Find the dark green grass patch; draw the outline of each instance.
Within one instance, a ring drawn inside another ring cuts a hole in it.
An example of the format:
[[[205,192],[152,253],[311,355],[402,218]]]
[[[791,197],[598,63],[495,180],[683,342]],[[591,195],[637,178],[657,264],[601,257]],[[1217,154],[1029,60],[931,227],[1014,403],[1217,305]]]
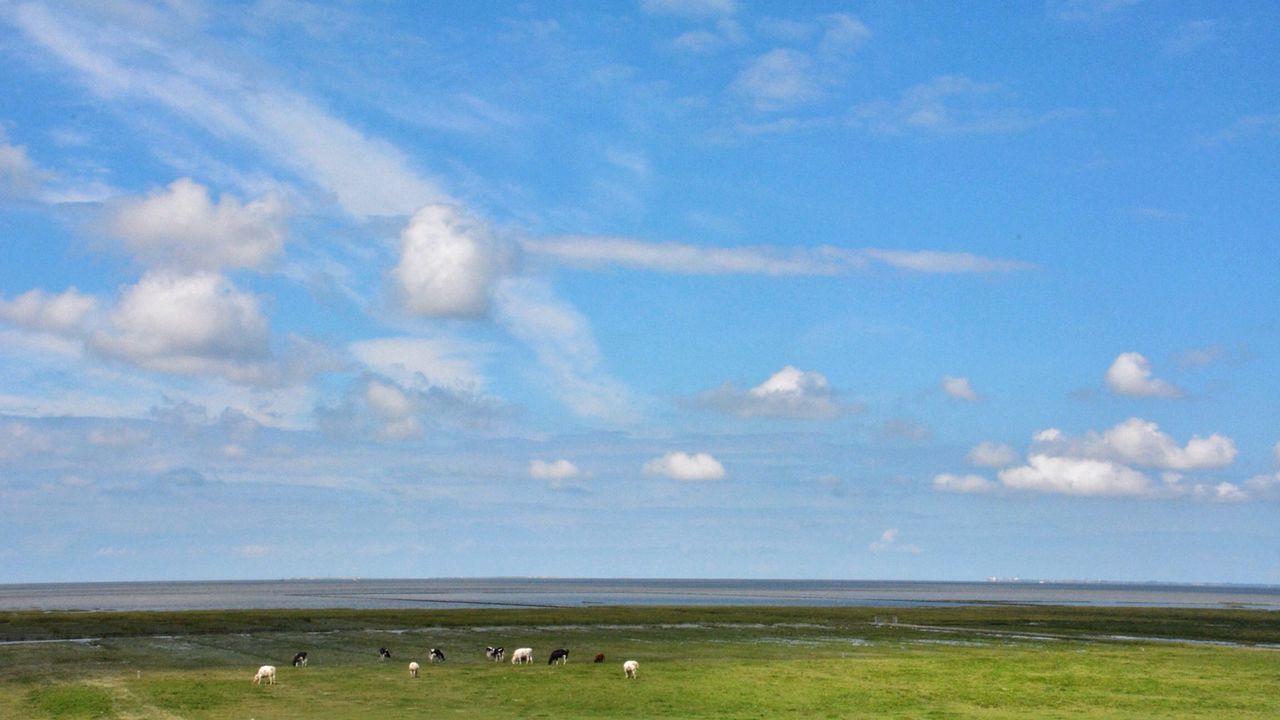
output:
[[[31,689],[27,695],[28,705],[34,717],[61,718],[107,718],[114,717],[112,695],[108,690],[84,685],[67,684]]]

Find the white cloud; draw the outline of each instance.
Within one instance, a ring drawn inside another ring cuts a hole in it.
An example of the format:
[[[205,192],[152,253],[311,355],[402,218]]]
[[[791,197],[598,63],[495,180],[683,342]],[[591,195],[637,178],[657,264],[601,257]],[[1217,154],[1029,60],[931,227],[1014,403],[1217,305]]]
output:
[[[1182,390],[1164,380],[1153,378],[1150,364],[1144,356],[1136,352],[1125,352],[1117,357],[1107,371],[1105,379],[1108,386],[1115,393],[1128,396],[1143,397],[1177,398],[1183,395]]]
[[[1035,265],[1027,262],[978,256],[967,252],[922,251],[909,251],[874,249],[864,251],[868,257],[885,263],[897,269],[932,274],[951,274],[970,273],[985,274],[1017,271],[1035,269]]]
[[[536,356],[542,369],[551,376],[551,391],[576,414],[623,424],[633,420],[636,412],[631,392],[627,387],[600,369],[601,356],[587,319],[575,308],[557,297],[546,282],[525,278],[508,278],[498,284],[494,293],[497,321],[514,336],[528,345]]]
[[[1055,427],[1036,432],[1028,460],[1023,466],[1011,467],[1016,461],[1015,453],[1007,446],[985,442],[969,452],[969,461],[976,465],[1003,469],[998,474],[1000,484],[1011,489],[1074,495],[1163,497],[1167,498],[1188,497],[1224,501],[1251,500],[1260,494],[1245,487],[1238,494],[1229,483],[1214,485],[1186,482],[1182,472],[1218,469],[1231,464],[1237,454],[1232,439],[1216,434],[1203,438],[1195,435],[1181,448],[1154,423],[1137,418],[1132,418],[1103,432],[1090,432],[1081,437],[1070,437]],[[966,486],[980,492],[984,487],[981,477],[943,474],[935,477],[935,489],[963,492]],[[1137,467],[1162,470],[1162,484],[1155,483]]]
[[[982,442],[970,450],[966,457],[967,461],[971,464],[979,467],[994,468],[1002,468],[1017,464],[1018,456],[1015,450],[1007,444],[991,442]]]
[[[871,552],[875,553],[879,553],[891,550],[897,552],[919,554],[921,549],[913,545],[903,545],[898,543],[899,530],[895,527],[884,531],[878,540],[871,543],[868,547]]]
[[[971,402],[978,400],[979,396],[972,388],[970,381],[967,377],[962,377],[944,376],[942,380],[942,387],[947,396],[954,399]]]
[[[822,97],[822,89],[811,57],[796,50],[779,48],[772,50],[756,58],[740,72],[733,82],[732,89],[751,103],[757,111],[776,111],[815,101]]]
[[[702,19],[732,16],[737,10],[737,0],[641,0],[640,5],[644,12],[653,15],[669,15],[692,19]]]
[[[803,371],[788,364],[759,385],[744,392],[730,383],[697,396],[695,403],[720,412],[741,417],[770,417],[796,419],[830,419],[862,409],[859,404],[838,402],[826,377],[815,371]]]
[[[559,459],[551,462],[535,459],[530,462],[529,469],[530,476],[535,479],[559,482],[581,476],[581,470],[573,463],[565,459]]]
[[[153,9],[149,12],[111,13],[109,4],[99,13],[69,11],[31,3],[17,7],[15,22],[28,37],[76,72],[101,97],[129,102],[140,100],[161,106],[222,139],[244,143],[335,198],[344,209],[357,216],[406,214],[428,202],[445,202],[449,199],[433,182],[416,172],[403,152],[346,124],[307,98],[263,80],[268,74],[253,76],[228,70],[237,64],[216,61],[219,56],[237,52],[207,37],[195,47],[174,43],[156,29],[167,23],[180,26],[188,21],[175,11]]]
[[[781,248],[765,246],[728,248],[702,246],[683,243],[658,243],[618,237],[586,236],[562,236],[548,239],[524,241],[523,248],[527,255],[589,270],[617,267],[689,275],[742,274],[776,276],[843,276],[867,269],[874,262],[910,272],[933,274],[992,273],[1033,269],[1035,265],[1021,261],[983,257],[964,252],[914,251],[872,249],[859,250],[825,246],[798,248]]]
[[[847,120],[849,125],[880,135],[932,134],[937,135],[993,134],[1019,132],[1055,119],[1071,115],[1074,111],[1060,110],[1036,114],[1016,107],[997,105],[991,100],[1002,92],[1002,87],[994,83],[980,83],[965,76],[940,76],[907,89],[896,100],[879,99],[858,104],[851,109]]]
[[[527,254],[586,269],[621,267],[687,275],[752,274],[780,276],[799,275],[841,275],[866,266],[866,260],[857,252],[827,246],[801,249],[779,249],[766,247],[744,248],[720,248],[677,243],[654,243],[625,238],[589,236],[567,236],[541,240],[527,241],[522,245]]]
[[[11,421],[0,425],[0,459],[7,460],[12,460],[32,454],[40,454],[50,452],[54,448],[53,438],[47,433],[22,422]]]
[[[399,262],[391,273],[401,305],[409,312],[420,316],[474,318],[483,316],[488,310],[494,285],[509,269],[512,261],[511,251],[494,237],[489,227],[460,208],[448,205],[429,205],[416,212],[401,234],[401,253]]]
[[[854,51],[861,47],[871,36],[871,31],[861,20],[845,13],[835,13],[822,17],[826,27],[818,48],[819,52],[827,54],[842,54]]]
[[[1003,470],[999,474],[1000,480],[1007,488],[1073,495],[1120,495],[1135,496],[1147,494],[1151,489],[1150,479],[1140,472],[1114,462],[1082,458],[1060,457],[1033,453],[1025,466]]]
[[[644,464],[643,471],[650,475],[659,475],[682,481],[700,481],[719,480],[726,477],[726,471],[722,464],[710,454],[704,453],[689,454],[684,452],[669,452],[661,457],[650,460]]]
[[[8,144],[4,141],[3,128],[0,128],[0,197],[30,198],[38,194],[47,174],[39,169],[27,154],[25,147]]]
[[[400,388],[393,384],[370,379],[365,384],[364,399],[370,408],[382,423],[379,429],[379,435],[386,439],[397,440],[404,440],[420,436],[422,429],[416,417],[416,406],[414,400]]]
[[[254,559],[260,559],[271,555],[273,551],[270,546],[254,544],[248,544],[239,546],[234,549],[235,554],[245,558]]]
[[[121,201],[112,208],[107,226],[110,233],[118,237],[137,258],[150,265],[182,271],[246,268],[261,269],[282,253],[285,239],[285,207],[278,197],[270,193],[246,204],[225,194],[216,204],[212,202],[207,187],[183,177],[143,198]]]
[[[97,332],[89,339],[93,348],[105,354],[151,370],[182,375],[217,374],[235,382],[264,382],[269,380],[269,327],[255,297],[237,289],[223,276],[212,273],[185,275],[150,273],[126,289],[109,317],[109,329]]]
[[[943,473],[935,476],[933,483],[934,489],[942,491],[969,494],[988,493],[993,491],[998,487],[995,483],[985,477],[974,474],[957,475],[948,473]]]
[[[1206,438],[1193,436],[1184,447],[1179,447],[1170,436],[1160,431],[1156,423],[1136,418],[1131,418],[1108,430],[1100,436],[1091,433],[1083,442],[1085,452],[1093,456],[1109,457],[1129,464],[1173,470],[1191,470],[1221,468],[1231,464],[1236,457],[1237,449],[1232,439],[1218,434],[1213,434]]]
[[[39,289],[34,289],[17,296],[12,300],[0,299],[0,319],[27,330],[76,335],[83,332],[86,319],[97,308],[97,299],[79,292],[73,287],[55,295],[51,295]]]
[[[471,344],[443,338],[394,337],[365,340],[351,343],[349,350],[362,364],[379,374],[387,377],[406,387],[435,386],[455,391],[475,392],[485,387],[485,379],[476,366],[476,357],[484,353],[483,349]]]

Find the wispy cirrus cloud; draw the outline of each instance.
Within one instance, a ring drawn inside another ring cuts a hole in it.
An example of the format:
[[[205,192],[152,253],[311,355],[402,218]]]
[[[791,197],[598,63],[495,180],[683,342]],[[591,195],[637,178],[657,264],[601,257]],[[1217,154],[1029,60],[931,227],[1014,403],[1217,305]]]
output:
[[[1020,132],[1051,121],[1077,115],[1078,110],[1064,109],[1037,112],[1008,103],[1008,92],[1000,83],[980,82],[960,75],[944,75],[906,89],[895,99],[877,99],[861,103],[853,107],[845,118],[848,125],[878,135],[895,136],[916,134],[943,135],[998,134]]]
[[[936,274],[1002,273],[1034,269],[1034,264],[1016,260],[983,257],[972,253],[925,250],[850,249],[827,246],[792,248],[761,246],[726,248],[671,242],[651,242],[629,238],[604,236],[561,236],[522,242],[522,249],[533,259],[543,259],[583,269],[597,270],[617,267],[689,275],[841,276],[868,269],[878,264],[909,272]]]
[[[101,15],[79,15],[35,2],[18,6],[14,19],[29,40],[67,66],[97,95],[109,101],[152,103],[221,139],[231,139],[264,155],[305,183],[333,195],[342,208],[357,216],[406,214],[427,203],[449,199],[436,183],[414,168],[406,155],[389,143],[370,136],[331,114],[315,101],[285,87],[266,87],[260,78],[249,78],[201,56],[156,28],[181,25],[191,20],[175,12],[159,20],[104,10]]]

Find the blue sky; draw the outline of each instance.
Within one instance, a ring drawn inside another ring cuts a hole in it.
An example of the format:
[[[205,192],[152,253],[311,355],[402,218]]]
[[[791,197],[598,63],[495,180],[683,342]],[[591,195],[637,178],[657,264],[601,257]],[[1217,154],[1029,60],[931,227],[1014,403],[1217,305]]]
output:
[[[113,2],[0,2],[0,469],[0,582],[325,576],[550,576],[967,579],[992,577],[1280,583],[1280,397],[1275,380],[1280,354],[1280,102],[1280,10],[1272,3],[1207,4],[1110,0],[950,4],[642,0],[606,3]]]

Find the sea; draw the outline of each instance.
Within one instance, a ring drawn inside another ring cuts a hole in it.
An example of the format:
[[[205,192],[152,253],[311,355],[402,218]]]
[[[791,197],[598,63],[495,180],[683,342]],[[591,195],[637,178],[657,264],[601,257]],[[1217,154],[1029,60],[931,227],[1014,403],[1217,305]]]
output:
[[[1280,586],[1089,582],[993,581],[981,582],[950,582],[822,580],[486,578],[376,579],[359,578],[222,581],[0,584],[0,610],[105,611],[228,609],[321,609],[486,608],[577,608],[606,605],[732,605],[917,607],[947,605],[1015,604],[1154,607],[1280,609]]]

